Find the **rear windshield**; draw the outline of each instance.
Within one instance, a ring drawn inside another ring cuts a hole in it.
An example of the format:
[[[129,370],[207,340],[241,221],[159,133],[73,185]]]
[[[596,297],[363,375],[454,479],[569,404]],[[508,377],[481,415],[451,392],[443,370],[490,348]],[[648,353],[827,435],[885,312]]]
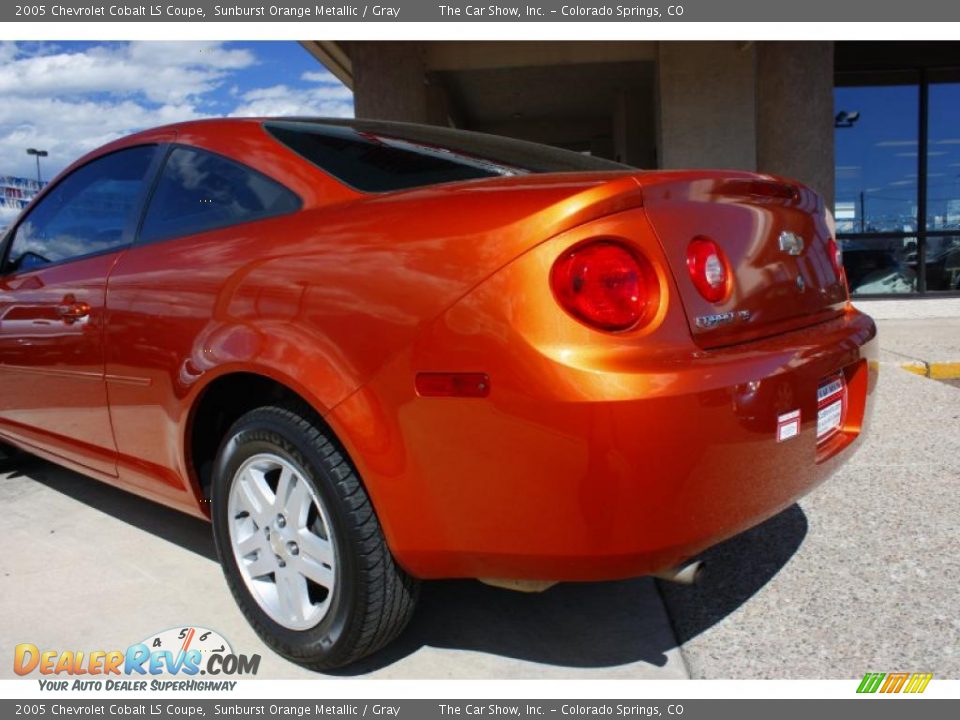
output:
[[[362,192],[379,193],[443,183],[538,172],[625,169],[616,163],[542,145],[470,132],[393,123],[358,121],[340,125],[330,122],[269,122],[263,126],[278,141],[347,185]]]

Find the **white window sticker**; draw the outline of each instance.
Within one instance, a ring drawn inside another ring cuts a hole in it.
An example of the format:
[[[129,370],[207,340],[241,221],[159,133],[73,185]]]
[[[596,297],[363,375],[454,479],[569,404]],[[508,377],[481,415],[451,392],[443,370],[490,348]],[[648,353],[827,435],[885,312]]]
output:
[[[801,413],[799,409],[787,413],[779,415],[777,419],[777,432],[776,434],[777,442],[783,442],[792,438],[798,435],[800,431]]]
[[[817,436],[818,440],[829,434],[840,427],[842,418],[843,403],[842,399],[839,399],[819,409],[817,423]]]

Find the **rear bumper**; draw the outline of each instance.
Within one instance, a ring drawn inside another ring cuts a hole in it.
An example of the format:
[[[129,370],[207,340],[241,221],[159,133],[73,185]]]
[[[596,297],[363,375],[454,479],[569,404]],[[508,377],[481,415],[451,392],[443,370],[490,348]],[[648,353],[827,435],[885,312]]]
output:
[[[390,386],[358,394],[333,415],[336,430],[348,433],[349,448],[365,477],[395,556],[408,571],[419,577],[489,577],[554,580],[598,580],[638,576],[675,565],[779,512],[832,474],[856,450],[868,421],[877,372],[876,327],[870,318],[853,309],[824,324],[725,349],[690,354],[643,368],[589,372],[540,357],[530,376],[548,376],[543,385],[494,376],[489,400],[396,398],[396,425],[378,404]],[[841,431],[825,442],[817,443],[817,389],[821,381],[843,370],[848,386],[848,410]],[[364,437],[347,432],[351,417],[380,412],[385,435]],[[800,434],[778,443],[777,417],[799,409]]]

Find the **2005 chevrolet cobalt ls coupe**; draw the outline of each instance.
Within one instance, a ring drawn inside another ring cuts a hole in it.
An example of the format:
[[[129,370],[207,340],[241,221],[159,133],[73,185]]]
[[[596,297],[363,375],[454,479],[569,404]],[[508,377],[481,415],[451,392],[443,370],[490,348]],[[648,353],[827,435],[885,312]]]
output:
[[[227,583],[252,626],[282,655],[314,668],[340,667],[380,648],[398,634],[413,613],[418,579],[465,577],[519,587],[656,574],[683,577],[700,551],[773,515],[833,472],[860,440],[875,380],[876,326],[850,305],[831,216],[817,194],[795,182],[744,172],[646,172],[564,150],[454,130],[362,121],[244,119],[192,122],[139,133],[96,150],[67,169],[40,194],[4,237],[0,287],[0,437],[12,445],[188,513],[210,518]]]

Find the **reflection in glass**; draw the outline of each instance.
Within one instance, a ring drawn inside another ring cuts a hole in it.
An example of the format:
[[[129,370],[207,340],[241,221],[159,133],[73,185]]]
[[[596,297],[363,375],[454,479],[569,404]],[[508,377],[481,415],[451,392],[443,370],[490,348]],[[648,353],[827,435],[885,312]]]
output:
[[[960,235],[946,237],[936,236],[927,238],[926,245],[925,269],[926,273],[926,290],[931,291],[960,291]]]
[[[835,212],[838,233],[917,232],[918,162],[918,117],[919,85],[904,85],[838,87],[835,91],[835,115],[860,113],[852,123],[837,123],[835,131],[836,155],[836,195]]]
[[[246,166],[224,157],[202,150],[178,146],[171,152],[162,171],[141,229],[140,238],[142,242],[150,242],[165,238],[189,235],[209,230],[294,212],[300,208],[300,200],[295,194],[279,183]]]
[[[155,151],[154,146],[142,146],[121,150],[95,159],[64,178],[34,207],[16,229],[6,263],[8,269],[23,271],[120,247],[125,243],[124,235]]]
[[[896,238],[862,237],[840,241],[842,246],[844,267],[850,289],[851,295],[900,294],[917,292],[917,241],[916,237]]]
[[[929,125],[927,183],[927,230],[954,230],[960,228],[960,83],[934,83],[929,86]],[[932,284],[928,282],[928,286],[933,289]]]

